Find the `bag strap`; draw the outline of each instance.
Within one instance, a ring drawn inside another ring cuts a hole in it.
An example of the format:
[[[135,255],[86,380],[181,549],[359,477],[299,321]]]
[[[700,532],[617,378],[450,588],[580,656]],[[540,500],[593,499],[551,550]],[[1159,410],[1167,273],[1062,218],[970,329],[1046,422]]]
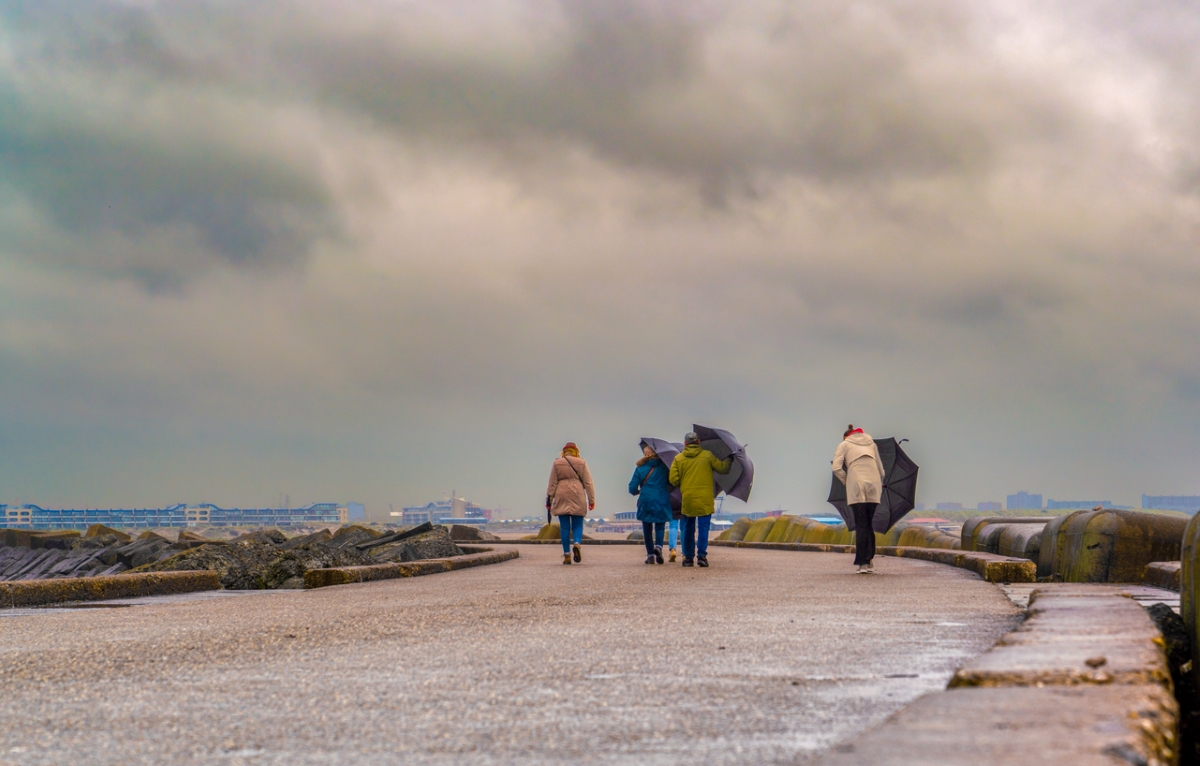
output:
[[[653,475],[657,468],[657,466],[653,466],[641,483],[639,488],[643,488],[649,480]]]
[[[575,474],[580,484],[586,486],[583,481],[581,476],[578,471],[570,461],[567,455],[563,455],[562,457],[567,464],[572,470]]]

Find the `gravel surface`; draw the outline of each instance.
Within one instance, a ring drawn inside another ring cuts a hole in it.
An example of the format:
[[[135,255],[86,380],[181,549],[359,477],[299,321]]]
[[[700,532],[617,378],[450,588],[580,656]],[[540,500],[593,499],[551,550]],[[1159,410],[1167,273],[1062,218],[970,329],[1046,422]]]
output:
[[[303,591],[144,600],[122,608],[24,610],[0,618],[0,763],[580,763],[797,763],[855,736],[923,693],[943,688],[955,669],[1015,626],[1020,612],[999,589],[962,570],[928,562],[880,557],[877,576],[855,576],[849,555],[713,548],[708,570],[643,565],[643,548],[585,545],[583,565],[562,566],[558,547],[522,545],[516,561],[433,576]]]

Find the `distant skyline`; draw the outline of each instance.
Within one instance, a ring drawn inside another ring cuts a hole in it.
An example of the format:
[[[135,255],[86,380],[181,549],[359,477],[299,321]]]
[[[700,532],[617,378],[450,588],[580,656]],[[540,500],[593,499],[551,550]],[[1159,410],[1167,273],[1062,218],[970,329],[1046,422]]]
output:
[[[518,516],[539,512],[551,461],[566,440],[577,441],[596,478],[601,516],[635,507],[626,489],[643,435],[679,440],[694,422],[728,428],[747,444],[758,471],[749,510],[825,511],[831,456],[847,423],[908,440],[923,498],[1002,498],[1022,485],[1054,498],[1097,496],[1136,506],[1140,494],[1200,494],[1200,355],[1193,352],[1200,329],[1200,9],[1184,3],[903,0],[881,4],[604,0],[479,2],[14,0],[0,7],[0,501],[59,506],[267,505],[287,494],[293,503],[359,500],[374,512],[439,497],[447,489]]]

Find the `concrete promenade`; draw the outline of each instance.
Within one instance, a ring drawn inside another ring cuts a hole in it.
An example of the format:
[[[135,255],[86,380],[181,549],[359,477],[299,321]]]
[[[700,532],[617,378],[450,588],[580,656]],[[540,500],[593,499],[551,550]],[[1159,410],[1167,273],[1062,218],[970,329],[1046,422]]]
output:
[[[880,558],[877,577],[852,575],[851,556],[721,548],[711,550],[712,569],[643,565],[643,549],[632,546],[584,546],[584,564],[562,567],[558,547],[528,545],[516,561],[434,576],[300,591],[196,594],[120,608],[26,610],[0,615],[0,763],[609,763],[801,763],[861,733],[925,692],[944,688],[956,668],[987,649],[1017,623],[1019,611],[999,589],[960,569],[916,560]]]

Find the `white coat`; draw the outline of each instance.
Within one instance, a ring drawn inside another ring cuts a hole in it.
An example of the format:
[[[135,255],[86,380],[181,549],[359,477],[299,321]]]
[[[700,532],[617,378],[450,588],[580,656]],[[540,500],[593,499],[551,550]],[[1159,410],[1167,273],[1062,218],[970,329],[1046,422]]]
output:
[[[854,433],[844,439],[836,449],[832,469],[837,478],[846,484],[848,506],[859,503],[879,503],[883,487],[884,468],[877,448],[871,436],[865,433]]]

